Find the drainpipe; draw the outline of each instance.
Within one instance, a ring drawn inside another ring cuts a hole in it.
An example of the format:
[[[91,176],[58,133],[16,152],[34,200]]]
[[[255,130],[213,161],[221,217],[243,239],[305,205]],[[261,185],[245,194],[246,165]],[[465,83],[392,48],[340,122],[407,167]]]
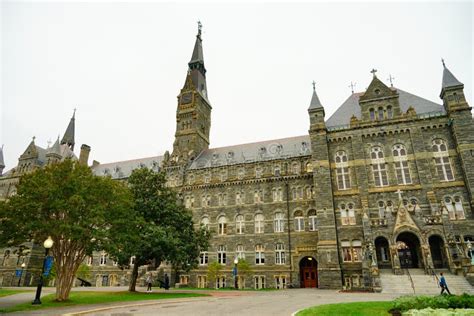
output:
[[[287,216],[287,225],[288,237],[289,253],[290,273],[290,286],[293,286],[292,273],[293,272],[292,255],[291,235],[290,222],[290,217],[289,198],[289,185],[287,181],[285,181],[286,191],[286,196]]]

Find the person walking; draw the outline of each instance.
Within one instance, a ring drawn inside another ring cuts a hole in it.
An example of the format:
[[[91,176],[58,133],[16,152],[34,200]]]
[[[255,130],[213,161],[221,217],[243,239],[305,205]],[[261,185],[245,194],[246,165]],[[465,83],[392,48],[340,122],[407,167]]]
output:
[[[152,278],[150,274],[149,273],[146,279],[147,287],[147,292],[152,292]]]
[[[451,294],[449,290],[444,276],[443,275],[442,271],[440,274],[441,278],[440,279],[439,284],[441,288],[441,291],[440,295],[442,295],[444,293],[445,289],[450,296]]]
[[[169,278],[167,274],[165,272],[164,279],[164,286],[165,290],[169,290],[170,285],[169,284]]]

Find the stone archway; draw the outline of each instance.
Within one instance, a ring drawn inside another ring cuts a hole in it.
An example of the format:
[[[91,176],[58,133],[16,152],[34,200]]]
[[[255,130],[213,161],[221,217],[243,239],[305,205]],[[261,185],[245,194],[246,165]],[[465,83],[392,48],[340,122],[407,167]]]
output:
[[[438,235],[433,235],[428,238],[430,248],[432,263],[433,261],[433,267],[437,269],[441,269],[449,267],[448,266],[448,260],[446,254],[444,243],[443,239]]]
[[[376,238],[374,242],[376,250],[376,256],[379,269],[380,268],[391,268],[392,266],[390,253],[390,249],[388,240],[384,237],[380,236]]]
[[[305,288],[318,288],[318,281],[317,262],[314,257],[306,256],[300,260],[299,266],[300,270],[300,287]]]
[[[401,268],[423,268],[423,259],[420,245],[420,241],[418,237],[414,233],[410,232],[402,232],[397,236],[396,241],[397,250]]]

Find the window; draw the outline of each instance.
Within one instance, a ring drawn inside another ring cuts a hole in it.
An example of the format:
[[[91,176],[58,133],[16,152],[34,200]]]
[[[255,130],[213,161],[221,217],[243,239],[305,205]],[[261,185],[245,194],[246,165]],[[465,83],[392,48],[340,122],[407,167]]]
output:
[[[284,232],[284,217],[283,213],[279,212],[275,214],[274,219],[274,232],[278,233],[280,232]]]
[[[283,198],[282,189],[280,188],[273,188],[272,190],[272,194],[273,202],[281,202]]]
[[[181,275],[180,278],[180,282],[178,283],[183,284],[188,284],[189,282],[189,275]]]
[[[102,252],[100,257],[99,264],[102,266],[106,265],[107,261],[107,254],[104,252]]]
[[[374,180],[375,186],[379,187],[384,186],[388,186],[388,179],[385,162],[384,155],[381,147],[377,146],[372,148],[371,153],[372,169],[374,177]]]
[[[306,163],[306,172],[308,173],[312,173],[313,171],[313,166],[311,162],[307,162],[309,163]]]
[[[210,184],[211,179],[211,175],[210,171],[209,171],[205,173],[204,178],[204,183],[208,184],[209,182]]]
[[[300,164],[297,162],[293,162],[292,167],[292,173],[295,174],[299,174],[300,172]]]
[[[207,230],[209,229],[209,218],[207,217],[203,217],[201,220],[201,226]]]
[[[434,160],[438,176],[441,181],[453,181],[454,178],[449,158],[449,155],[445,141],[441,139],[437,139],[432,142],[432,147],[434,158]]]
[[[221,235],[226,235],[227,233],[227,220],[225,216],[220,216],[218,219],[218,234]]]
[[[317,215],[315,210],[310,210],[308,213],[309,230],[312,231],[316,231],[317,229]]]
[[[223,206],[227,205],[227,194],[225,193],[219,193],[218,196],[218,204],[219,206]]]
[[[185,200],[185,204],[186,208],[193,208],[194,206],[194,197],[192,196],[186,196]]]
[[[255,190],[254,193],[254,203],[262,203],[263,201],[263,190]]]
[[[208,252],[206,251],[202,251],[204,252],[200,252],[199,263],[201,265],[207,265],[208,263]]]
[[[202,198],[202,206],[203,208],[210,207],[211,205],[211,196],[209,195],[203,195]]]
[[[343,203],[340,206],[341,221],[342,225],[355,225],[356,223],[355,213],[354,206],[352,203],[348,203],[347,205]]]
[[[335,160],[336,164],[336,175],[338,188],[339,190],[343,190],[350,189],[351,186],[350,181],[349,167],[347,155],[344,151],[338,151],[336,154]]]
[[[287,276],[275,276],[275,285],[276,289],[282,289],[286,288],[286,280]]]
[[[279,243],[276,244],[275,253],[275,264],[280,265],[282,265],[286,263],[286,259],[284,245],[285,244]]]
[[[239,260],[241,259],[245,259],[245,255],[244,246],[242,245],[237,245],[236,252],[236,256]]]
[[[227,180],[227,176],[228,174],[226,169],[222,169],[220,173],[220,180],[221,182],[225,182]]]
[[[224,245],[220,245],[219,244],[217,253],[218,257],[218,263],[224,265],[226,264],[226,249]]]
[[[257,166],[255,170],[256,179],[257,178],[261,178],[263,173],[263,168],[259,166]]]
[[[255,264],[258,265],[263,265],[265,262],[265,256],[264,249],[263,245],[259,244],[255,246]]]
[[[465,219],[465,215],[462,201],[461,197],[457,196],[455,196],[454,199],[456,215],[457,219]]]
[[[393,117],[393,111],[392,106],[387,106],[387,115],[388,119],[392,119]]]
[[[257,289],[264,289],[265,287],[265,276],[254,276],[254,288]]]
[[[362,260],[362,244],[360,240],[353,240],[352,242],[345,240],[347,241],[342,241],[341,244],[343,255],[343,261],[346,262],[361,262]]]
[[[236,216],[236,233],[239,234],[243,234],[245,229],[245,227],[244,216],[240,214]]]
[[[242,166],[242,168],[239,168],[237,177],[238,177],[239,180],[242,180],[245,176],[245,170]]]
[[[279,177],[281,176],[281,169],[280,165],[275,165],[274,168],[274,176]]]
[[[303,212],[301,211],[296,211],[294,214],[294,219],[295,231],[304,231],[304,221]]]
[[[194,182],[194,175],[192,174],[190,174],[187,179],[187,181],[188,185],[192,185]]]
[[[371,121],[374,121],[375,119],[375,112],[373,108],[369,109],[369,116]]]
[[[384,118],[384,109],[381,107],[379,107],[378,110],[378,118],[379,120],[383,120]]]
[[[406,149],[402,144],[398,144],[393,147],[393,153],[395,169],[397,177],[398,183],[399,185],[411,184],[412,182],[410,174]]]
[[[236,192],[236,205],[243,205],[244,203],[244,192]]]
[[[465,215],[461,197],[459,196],[455,196],[454,198],[450,197],[445,197],[444,199],[444,203],[446,207],[448,213],[449,219],[454,220],[456,220],[465,219]]]
[[[206,288],[207,286],[207,276],[202,275],[198,275],[200,276],[197,276],[197,284],[198,288]]]
[[[292,200],[298,200],[303,199],[303,187],[293,187],[291,193],[292,191]]]
[[[217,276],[216,279],[216,286],[217,290],[219,288],[225,288],[226,286],[226,277],[221,275],[222,276]]]
[[[378,204],[378,212],[379,218],[383,219],[384,217],[385,219],[385,214],[386,208],[385,203],[383,201],[379,201]]]
[[[93,256],[88,256],[87,261],[87,265],[90,266],[93,264]]]
[[[255,216],[255,233],[263,233],[264,231],[264,215],[262,214],[258,214],[256,215]]]

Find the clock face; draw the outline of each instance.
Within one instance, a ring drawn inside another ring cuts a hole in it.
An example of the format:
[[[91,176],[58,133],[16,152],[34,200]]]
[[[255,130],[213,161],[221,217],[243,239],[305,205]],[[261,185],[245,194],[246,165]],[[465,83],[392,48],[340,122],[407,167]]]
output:
[[[182,94],[180,100],[180,104],[188,104],[192,102],[192,94],[191,92],[187,92],[189,93]]]

